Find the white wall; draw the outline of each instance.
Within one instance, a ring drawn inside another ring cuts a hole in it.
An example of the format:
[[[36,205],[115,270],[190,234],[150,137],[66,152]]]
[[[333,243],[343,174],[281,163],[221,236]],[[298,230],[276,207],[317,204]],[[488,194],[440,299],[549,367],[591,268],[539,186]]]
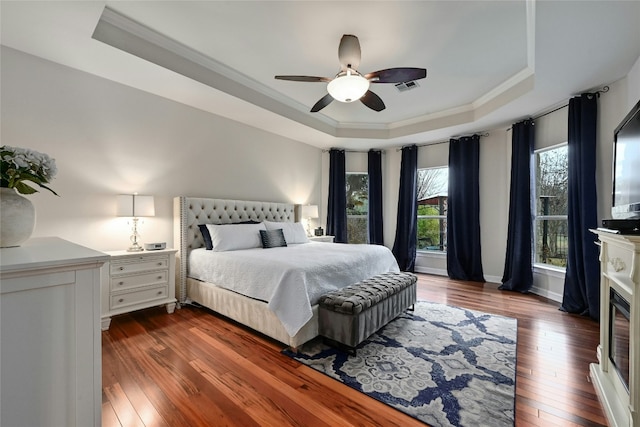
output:
[[[630,73],[624,78],[609,84],[610,90],[599,97],[598,110],[596,166],[598,224],[602,219],[611,217],[611,191],[613,136],[615,128],[640,98],[640,59],[639,57]],[[568,108],[564,108],[536,121],[536,148],[552,145],[566,141],[567,137]],[[562,300],[565,274],[551,269],[535,268],[533,292],[558,301]]]
[[[511,133],[509,129],[495,129],[489,131],[489,136],[481,138],[480,181],[481,210],[480,215],[482,256],[485,279],[490,282],[499,283],[503,274],[507,235],[511,145]],[[640,58],[627,77],[611,84],[609,92],[602,94],[599,101],[597,168],[598,220],[609,217],[611,204],[611,170],[613,130],[640,98]],[[392,247],[395,236],[395,227],[401,155],[396,149],[387,149],[384,159],[383,172],[385,189],[384,210],[384,233],[386,246]],[[563,108],[536,121],[536,148],[548,147],[567,141],[568,108]],[[561,302],[564,283],[564,272],[536,268],[534,274],[534,287],[531,291]],[[418,168],[446,166],[448,162],[448,143],[419,147]],[[418,253],[415,271],[446,275],[446,258],[441,254]],[[363,167],[362,159],[365,154],[347,153],[347,170],[356,172],[366,170],[366,159]],[[323,174],[323,188],[328,182],[328,174]]]
[[[510,159],[506,150],[507,142],[506,130],[502,129],[490,132],[489,136],[481,138],[480,161],[480,189],[481,209],[480,213],[483,267],[486,281],[499,282],[502,276],[506,246],[506,228],[508,213],[508,190],[506,186]],[[383,205],[384,239],[385,245],[392,248],[395,238],[401,157],[401,152],[396,148],[386,149],[383,158],[383,180],[384,196]],[[420,147],[418,151],[418,168],[442,167],[448,165],[448,142]],[[443,275],[447,275],[445,254],[420,252],[416,257],[416,271]],[[367,153],[347,152],[345,158],[347,172],[367,172]],[[323,172],[323,189],[328,186],[328,153],[324,156],[326,168]]]
[[[115,217],[116,195],[134,192],[155,196],[156,217],[145,219],[140,231],[143,242],[166,241],[169,246],[173,245],[172,222],[172,198],[180,195],[319,204],[321,195],[321,149],[287,139],[159,97],[7,48],[2,47],[1,80],[2,144],[31,148],[55,157],[59,173],[50,185],[61,197],[57,197],[46,191],[29,197],[36,207],[37,219],[33,237],[54,235],[100,250],[114,250],[128,248],[130,231],[124,219]]]
[[[491,282],[500,282],[503,273],[508,217],[508,179],[510,156],[506,129],[496,129],[489,131],[489,136],[481,136],[480,141],[480,163],[479,167],[480,191],[480,219],[482,262],[485,280]],[[419,148],[418,163],[419,168],[439,167],[448,165],[448,143],[424,146]],[[417,256],[416,263],[416,271],[443,275],[447,275],[446,258],[445,254],[420,252]]]
[[[59,172],[51,185],[62,197],[55,197],[46,191],[29,197],[34,202],[38,215],[34,236],[58,236],[100,250],[122,249],[128,246],[129,227],[115,216],[115,195],[137,191],[156,197],[156,217],[147,219],[141,228],[142,241],[165,241],[172,246],[172,197],[183,195],[320,204],[320,218],[314,225],[325,226],[328,176],[328,154],[300,142],[287,139],[119,84],[2,47],[1,79],[2,95],[0,104],[2,144],[27,147],[47,153],[56,158]],[[482,254],[485,279],[499,283],[503,272],[507,227],[511,135],[507,129],[494,129],[481,139],[480,175]],[[608,217],[611,203],[611,157],[613,130],[640,97],[640,58],[628,76],[610,85],[610,91],[602,95],[599,102],[597,183],[599,219]],[[383,155],[384,223],[385,244],[392,248],[395,235],[401,152],[391,147]],[[557,143],[566,141],[566,108],[536,123],[538,136]],[[448,165],[448,143],[419,148],[418,164],[420,168]],[[561,298],[563,278],[537,274],[534,279],[537,292],[556,299]],[[421,256],[416,261],[416,270],[446,274],[446,259]],[[347,171],[366,172],[366,153],[347,153]]]
[[[395,148],[385,149],[382,156],[383,194],[383,237],[385,246],[392,248],[395,236],[399,182],[401,157],[401,153]],[[362,173],[368,172],[368,154],[365,152],[348,152],[345,153],[345,168],[347,172]],[[321,222],[326,225],[326,218],[328,194],[329,170],[329,152],[324,152],[322,157]]]

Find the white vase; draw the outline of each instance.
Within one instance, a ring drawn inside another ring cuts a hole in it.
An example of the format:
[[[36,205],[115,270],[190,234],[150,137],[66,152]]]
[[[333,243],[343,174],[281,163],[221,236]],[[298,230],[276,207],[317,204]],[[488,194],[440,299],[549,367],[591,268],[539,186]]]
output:
[[[34,229],[35,221],[35,210],[31,201],[27,198],[17,193],[15,189],[2,187],[0,190],[0,247],[5,248],[19,246],[30,237]]]

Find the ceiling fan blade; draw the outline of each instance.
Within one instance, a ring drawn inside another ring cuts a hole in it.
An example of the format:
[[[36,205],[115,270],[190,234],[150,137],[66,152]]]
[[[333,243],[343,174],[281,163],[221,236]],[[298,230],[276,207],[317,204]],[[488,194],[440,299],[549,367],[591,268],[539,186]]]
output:
[[[384,103],[381,98],[372,91],[368,90],[365,94],[360,100],[361,102],[369,108],[378,112],[383,110],[386,108]]]
[[[322,98],[314,105],[310,111],[313,112],[317,112],[321,110],[328,105],[333,101],[333,98],[329,93]]]
[[[340,41],[338,52],[339,61],[343,69],[351,68],[353,69],[357,69],[360,63],[361,57],[361,50],[358,38],[353,35],[344,34]]]
[[[365,78],[370,80],[373,83],[402,83],[425,78],[427,74],[427,70],[423,68],[409,68],[393,68],[377,71],[364,75]]]
[[[290,75],[277,75],[274,79],[285,80],[303,82],[328,82],[332,80],[331,78],[323,77],[310,76]]]

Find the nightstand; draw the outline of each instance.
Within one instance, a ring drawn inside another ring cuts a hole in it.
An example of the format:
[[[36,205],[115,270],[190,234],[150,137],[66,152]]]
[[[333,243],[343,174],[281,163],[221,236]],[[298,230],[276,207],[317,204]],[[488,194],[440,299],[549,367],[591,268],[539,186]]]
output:
[[[110,260],[102,266],[101,303],[101,330],[108,330],[112,316],[137,310],[166,304],[167,313],[173,313],[176,305],[175,292],[175,249],[165,249],[152,251],[136,252],[119,251],[109,252]]]
[[[318,242],[328,242],[333,243],[334,241],[334,236],[326,235],[322,235],[324,236],[312,236],[307,238],[311,241]]]

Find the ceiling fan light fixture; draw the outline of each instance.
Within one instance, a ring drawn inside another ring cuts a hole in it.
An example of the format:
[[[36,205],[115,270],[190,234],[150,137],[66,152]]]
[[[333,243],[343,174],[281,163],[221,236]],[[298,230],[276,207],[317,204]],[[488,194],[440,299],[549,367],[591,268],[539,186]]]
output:
[[[355,71],[348,69],[348,70],[338,74],[338,76],[328,83],[327,88],[328,92],[335,100],[346,103],[357,101],[368,91],[370,83],[371,82]]]

